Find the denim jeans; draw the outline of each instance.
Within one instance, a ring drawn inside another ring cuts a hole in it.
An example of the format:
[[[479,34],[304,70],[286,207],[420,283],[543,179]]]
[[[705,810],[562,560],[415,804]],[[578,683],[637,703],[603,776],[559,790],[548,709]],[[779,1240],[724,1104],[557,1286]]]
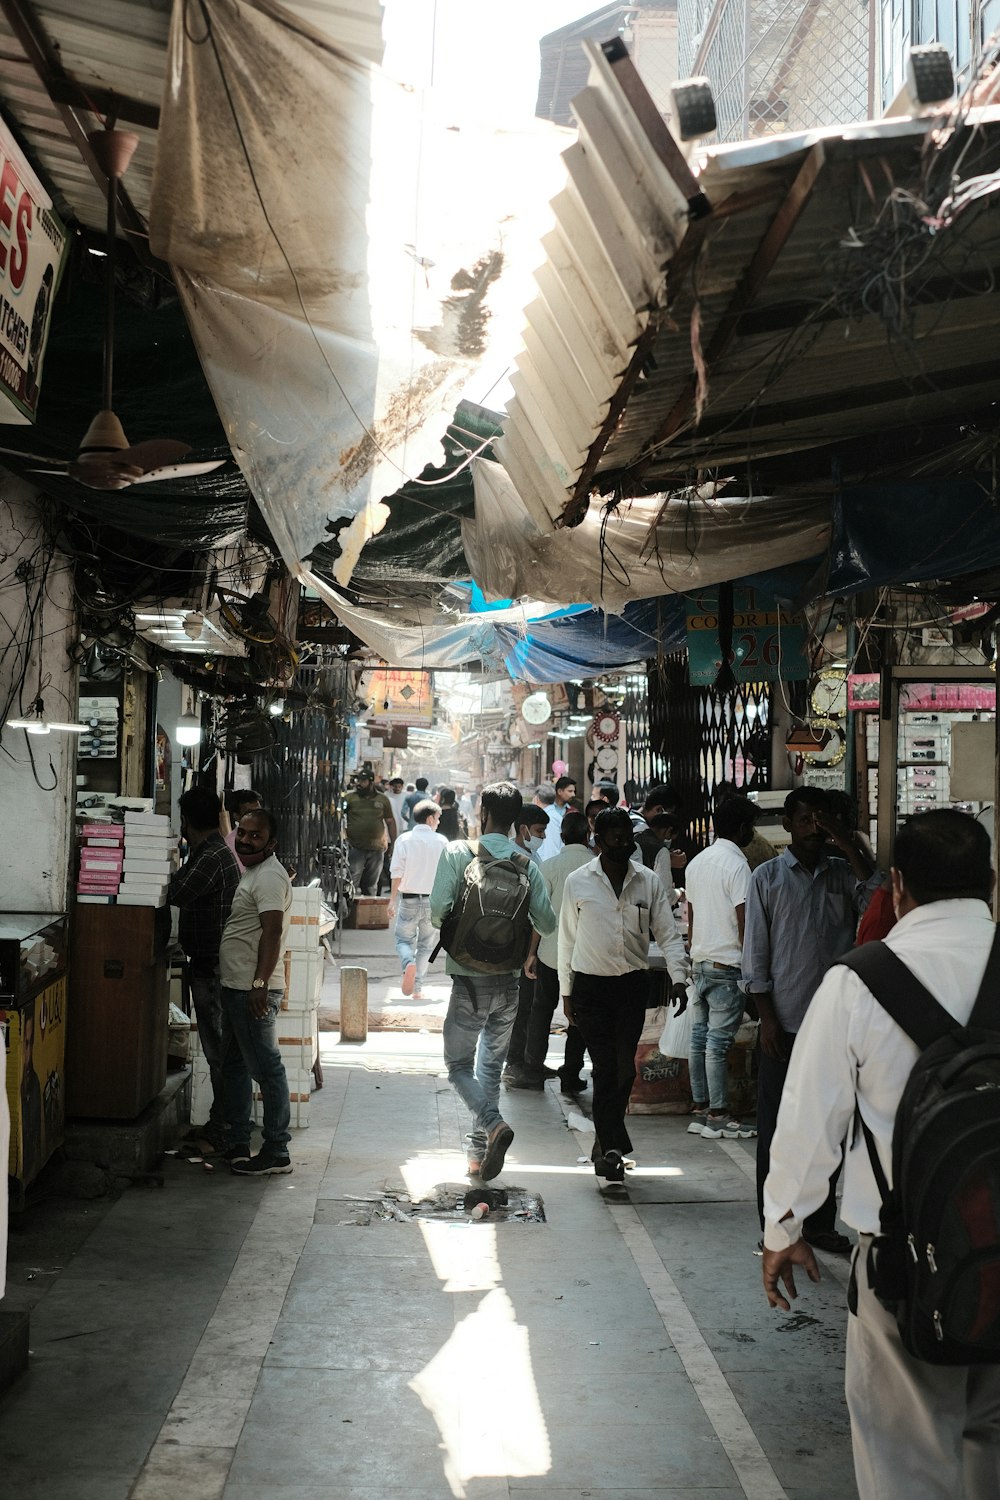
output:
[[[222,1038],[222,1011],[218,967],[210,972],[203,967],[199,972],[189,963],[188,970],[188,984],[196,1018],[200,1043],[209,1069],[213,1098],[209,1118],[212,1124],[222,1128],[225,1120],[223,1079],[222,1074],[223,1043]]]
[[[250,1007],[252,992],[235,990],[222,986],[221,991],[223,1034],[223,1065],[227,1145],[245,1146],[249,1144],[252,1125],[252,1078],[260,1083],[263,1107],[263,1137],[265,1145],[284,1151],[289,1141],[290,1105],[286,1073],[276,1040],[276,1025],[282,994],[280,990],[267,991],[268,1009],[263,1019],[252,1018]]]
[[[692,1024],[689,1051],[689,1069],[692,1097],[697,1104],[707,1101],[712,1112],[718,1114],[726,1111],[728,1104],[727,1054],[744,1014],[745,998],[738,986],[740,966],[721,967],[709,962],[696,962],[693,966],[693,983],[698,997],[692,1002]]]
[[[484,1151],[488,1134],[502,1119],[498,1106],[501,1074],[518,1004],[518,973],[491,976],[453,976],[451,997],[443,1029],[443,1054],[450,1081],[473,1116],[473,1128],[468,1137],[472,1151]]]
[[[370,896],[376,896],[385,858],[383,848],[365,849],[349,844],[349,860],[352,879],[359,894]]]
[[[416,963],[416,974],[415,989],[418,994],[422,990],[430,955],[439,934],[431,922],[429,897],[412,897],[400,895],[394,931],[394,940],[403,971],[411,961]]]

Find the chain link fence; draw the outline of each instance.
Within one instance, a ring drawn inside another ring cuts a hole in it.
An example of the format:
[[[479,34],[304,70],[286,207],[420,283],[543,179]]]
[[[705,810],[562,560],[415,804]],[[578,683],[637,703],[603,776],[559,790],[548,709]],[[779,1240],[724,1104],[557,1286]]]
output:
[[[717,139],[724,142],[864,119],[872,114],[870,73],[870,12],[859,0],[704,0],[678,0],[680,75],[705,74],[712,84],[718,121]]]

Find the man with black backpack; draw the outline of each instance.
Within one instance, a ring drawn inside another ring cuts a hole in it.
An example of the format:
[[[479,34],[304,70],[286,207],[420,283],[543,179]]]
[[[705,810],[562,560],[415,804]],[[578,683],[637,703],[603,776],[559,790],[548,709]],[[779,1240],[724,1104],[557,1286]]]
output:
[[[544,936],[555,930],[556,921],[539,868],[508,835],[522,808],[521,794],[511,782],[499,782],[483,789],[480,810],[482,832],[475,853],[466,841],[451,843],[441,856],[431,894],[431,922],[441,930],[441,944],[447,952],[446,972],[452,976],[452,992],[443,1029],[444,1058],[452,1084],[474,1117],[468,1152],[469,1173],[488,1181],[499,1175],[514,1134],[498,1110],[501,1074],[518,1005],[518,976],[528,955],[533,929]]]
[[[842,1217],[860,1232],[849,1291],[846,1387],[860,1500],[983,1500],[1000,1495],[1000,946],[988,903],[994,888],[989,835],[974,819],[958,811],[940,810],[911,818],[897,835],[891,876],[898,923],[883,941],[855,950],[831,968],[812,999],[790,1061],[765,1186],[764,1286],[770,1306],[790,1311],[778,1281],[795,1298],[794,1266],[820,1279],[813,1251],[802,1237],[802,1222],[822,1201],[847,1137]]]

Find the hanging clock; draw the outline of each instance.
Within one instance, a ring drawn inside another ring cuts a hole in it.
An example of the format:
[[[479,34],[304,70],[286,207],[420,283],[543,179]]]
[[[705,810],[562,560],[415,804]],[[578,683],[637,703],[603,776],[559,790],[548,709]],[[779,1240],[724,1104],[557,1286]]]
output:
[[[608,744],[614,743],[618,739],[620,727],[620,717],[615,711],[601,710],[595,716],[593,727],[595,740]]]
[[[597,768],[601,771],[605,772],[617,769],[618,759],[617,749],[604,743],[597,750],[595,760]]]
[[[547,722],[551,716],[552,712],[551,702],[547,694],[543,692],[535,692],[525,698],[521,706],[521,713],[526,722],[534,726],[538,726]]]
[[[821,672],[811,692],[810,701],[812,712],[820,718],[843,718],[847,711],[848,696],[847,673],[843,667],[834,667]]]
[[[804,759],[807,764],[813,766],[834,767],[845,758],[847,745],[844,729],[831,718],[819,718],[811,720],[809,726],[816,740],[815,746],[804,750]]]

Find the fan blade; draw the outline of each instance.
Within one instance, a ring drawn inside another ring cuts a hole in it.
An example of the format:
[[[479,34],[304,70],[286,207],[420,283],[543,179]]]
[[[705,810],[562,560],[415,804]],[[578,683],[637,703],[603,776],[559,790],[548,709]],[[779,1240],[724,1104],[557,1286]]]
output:
[[[47,468],[43,469],[33,468],[26,470],[27,473],[39,474],[45,476],[67,475],[69,466],[64,464],[62,468]]]
[[[22,460],[48,465],[69,462],[50,455],[41,455],[36,453],[0,447],[0,455],[7,455]]]
[[[114,462],[136,467],[144,473],[148,473],[163,466],[176,464],[191,452],[191,445],[181,441],[165,438],[156,438],[139,442],[118,451],[112,455]]]
[[[133,484],[143,484],[177,478],[186,478],[211,472],[225,464],[225,459],[168,465],[147,472],[131,482]]]

